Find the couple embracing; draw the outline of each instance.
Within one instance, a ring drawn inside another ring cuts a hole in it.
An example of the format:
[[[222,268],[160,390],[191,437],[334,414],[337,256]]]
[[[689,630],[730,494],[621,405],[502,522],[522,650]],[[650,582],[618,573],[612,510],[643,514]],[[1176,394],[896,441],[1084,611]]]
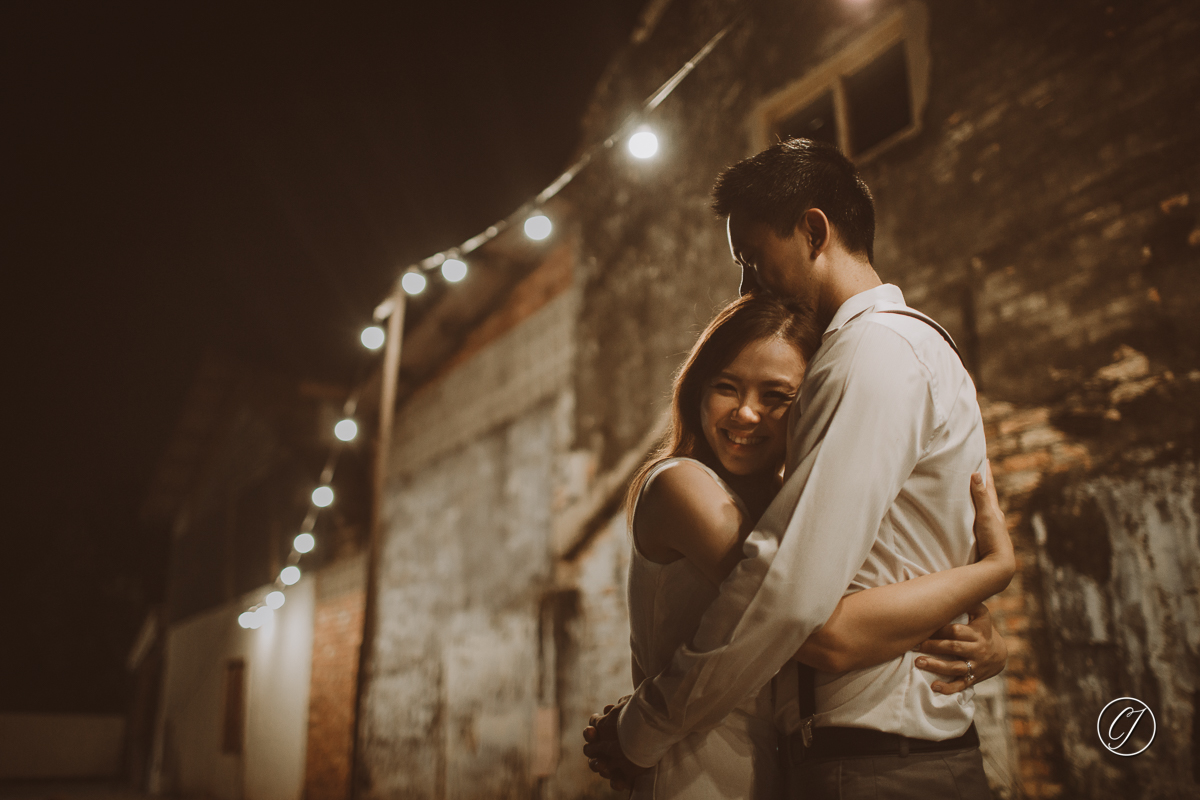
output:
[[[805,139],[785,140],[723,172],[714,189],[714,210],[727,220],[730,250],[742,270],[742,297],[721,311],[700,337],[674,382],[671,432],[661,451],[637,474],[629,494],[629,517],[633,541],[628,591],[635,693],[595,716],[584,734],[591,767],[637,798],[989,798],[973,719],[972,684],[1000,673],[1007,653],[981,601],[1008,586],[1015,561],[986,461],[984,435],[975,388],[948,334],[936,322],[907,307],[898,287],[883,284],[873,269],[874,207],[870,193],[853,166],[835,147]]]

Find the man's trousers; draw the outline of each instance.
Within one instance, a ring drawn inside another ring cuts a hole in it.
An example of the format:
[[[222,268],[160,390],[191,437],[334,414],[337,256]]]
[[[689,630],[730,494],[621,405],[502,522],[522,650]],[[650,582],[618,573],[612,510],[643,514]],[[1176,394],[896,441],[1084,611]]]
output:
[[[817,756],[790,761],[787,782],[789,800],[992,800],[993,796],[987,784],[979,747],[969,749],[899,755],[822,757]]]

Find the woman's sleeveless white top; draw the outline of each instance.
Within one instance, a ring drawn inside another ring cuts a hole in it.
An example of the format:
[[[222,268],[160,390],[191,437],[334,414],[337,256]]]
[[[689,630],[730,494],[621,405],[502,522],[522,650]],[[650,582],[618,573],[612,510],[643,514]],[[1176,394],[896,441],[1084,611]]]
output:
[[[746,699],[715,729],[693,732],[671,748],[655,768],[637,780],[632,797],[636,800],[675,798],[723,800],[727,798],[774,798],[780,796],[781,786],[773,712],[772,688],[770,684]],[[630,565],[628,595],[632,652],[647,676],[655,676],[667,666],[680,644],[690,644],[704,612],[719,592],[685,557],[664,565],[649,560],[638,551],[635,534]],[[655,466],[644,483],[633,512],[630,530],[637,531],[637,507],[652,481],[665,470],[685,461],[703,468],[714,479],[714,491],[725,491],[747,516],[747,509],[730,487],[711,469],[693,458],[668,458]]]

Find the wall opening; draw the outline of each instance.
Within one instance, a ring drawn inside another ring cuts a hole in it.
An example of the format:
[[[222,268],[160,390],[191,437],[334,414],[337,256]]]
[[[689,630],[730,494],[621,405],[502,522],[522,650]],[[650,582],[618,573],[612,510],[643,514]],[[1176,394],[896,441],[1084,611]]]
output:
[[[221,729],[222,733],[221,752],[225,754],[242,755],[244,746],[245,716],[245,661],[241,658],[228,660],[225,665],[222,701]]]
[[[776,139],[803,137],[836,145],[840,144],[839,132],[836,118],[833,93],[827,90],[816,99],[780,121],[776,125],[774,130]]]
[[[751,117],[752,144],[756,152],[779,140],[801,136],[837,145],[845,154],[857,162],[868,160],[892,145],[919,133],[929,90],[929,58],[927,38],[927,12],[921,4],[909,3],[877,23],[829,58],[765,100]]]
[[[849,131],[850,153],[865,153],[913,125],[908,69],[904,42],[898,42],[857,73],[846,76],[843,82]]]

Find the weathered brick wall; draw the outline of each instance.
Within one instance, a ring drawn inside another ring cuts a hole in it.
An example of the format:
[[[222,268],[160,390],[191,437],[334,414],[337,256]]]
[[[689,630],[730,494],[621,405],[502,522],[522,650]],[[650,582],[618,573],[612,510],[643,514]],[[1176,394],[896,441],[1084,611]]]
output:
[[[1019,572],[1012,586],[993,605],[1011,648],[1007,679],[1009,713],[1020,748],[1020,784],[1028,797],[1082,796],[1093,797],[1167,796],[1195,784],[1197,647],[1200,631],[1200,547],[1194,440],[1196,408],[1200,408],[1200,370],[1178,377],[1130,347],[1123,347],[1083,387],[1052,407],[995,402],[983,404],[991,458],[1018,550]],[[1106,702],[1127,694],[1147,701],[1156,715],[1160,740],[1136,759],[1122,759],[1102,751],[1095,732],[1096,716]],[[1062,427],[1085,408],[1113,427],[1097,437],[1067,433]],[[1132,420],[1150,411],[1167,430],[1156,432]]]
[[[1141,534],[1141,510],[1109,486],[1155,485],[1164,497],[1191,498],[1194,488],[1175,471],[1155,473],[1155,464],[1195,462],[1200,329],[1189,309],[1200,297],[1200,236],[1189,200],[1200,190],[1195,158],[1200,127],[1178,114],[1200,103],[1200,48],[1195,3],[978,5],[931,4],[931,90],[926,133],[864,168],[881,210],[877,260],[882,277],[904,286],[911,302],[940,318],[967,347],[984,401],[992,457],[1021,555],[1021,572],[997,609],[1014,650],[1007,683],[1021,789],[1024,796],[1140,797],[1194,793],[1193,685],[1196,679],[1196,596],[1183,594],[1161,612],[1119,613],[1139,603],[1119,576],[1131,570],[1151,596],[1177,594],[1177,581],[1137,566],[1133,549],[1108,544]],[[1101,750],[1095,731],[1096,716],[1107,701],[1123,695],[1164,698],[1157,685],[1182,687],[1154,709],[1174,733],[1137,759],[1122,759]],[[1101,578],[1089,585],[1069,577],[1082,557]],[[1108,631],[1094,635],[1087,611],[1112,615]],[[1187,537],[1172,558],[1196,559],[1198,544]],[[1110,497],[1105,513],[1085,513],[1090,497]],[[1049,545],[1034,533],[1037,519],[1050,520]],[[1166,524],[1182,534],[1187,527],[1177,518]]]
[[[984,397],[981,402],[993,472],[1007,512],[1007,519],[1017,552],[1018,572],[1008,590],[989,604],[1006,639],[1010,654],[1006,673],[1002,676],[1008,696],[1008,712],[1013,735],[1017,743],[1017,782],[1026,797],[1055,796],[1061,792],[1061,784],[1052,779],[1052,765],[1061,762],[1061,750],[1047,735],[1054,698],[1043,679],[1045,653],[1035,633],[1045,627],[1040,574],[1037,569],[1037,554],[1018,504],[1049,474],[1059,474],[1086,463],[1086,452],[1050,426],[1047,408],[1020,408],[1004,402],[988,403]]]
[[[348,800],[350,793],[356,694],[365,600],[365,559],[361,555],[326,567],[316,574],[316,596],[313,615],[312,663],[304,794],[305,800]]]

